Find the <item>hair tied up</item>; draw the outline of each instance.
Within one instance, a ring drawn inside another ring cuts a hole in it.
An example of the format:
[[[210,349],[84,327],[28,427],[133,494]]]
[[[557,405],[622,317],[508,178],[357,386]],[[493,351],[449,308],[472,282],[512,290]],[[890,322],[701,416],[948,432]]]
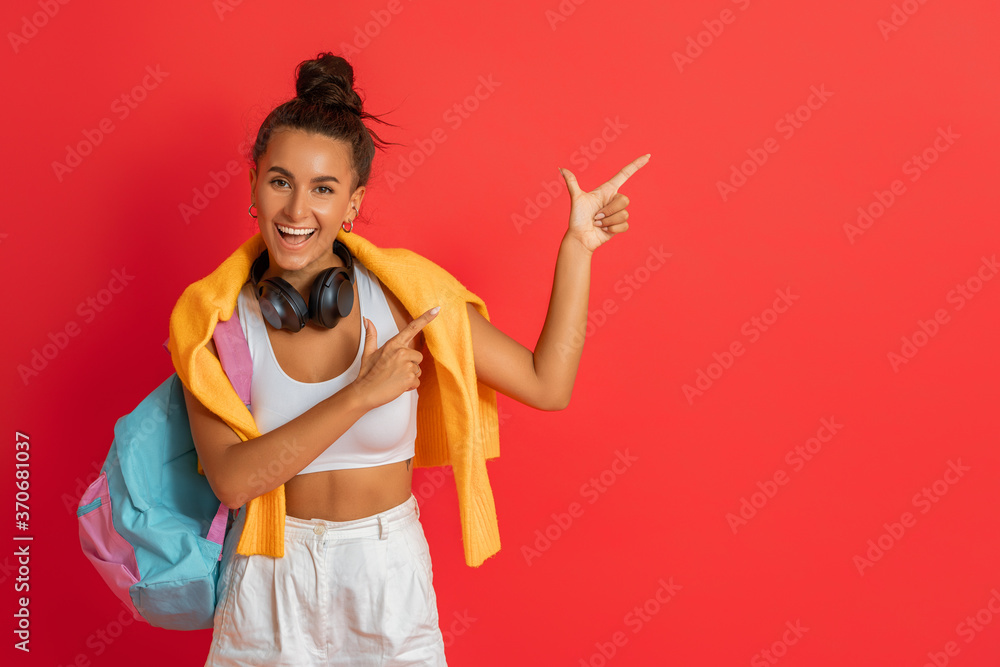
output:
[[[286,128],[320,134],[345,143],[350,147],[350,156],[353,175],[352,191],[368,183],[375,149],[395,142],[385,142],[373,131],[366,127],[364,120],[372,120],[388,125],[393,125],[363,110],[363,101],[354,88],[354,71],[348,60],[325,51],[313,59],[302,61],[296,68],[296,97],[280,105],[270,112],[259,128],[256,139],[248,154],[252,164],[258,165],[275,131]]]
[[[360,118],[363,114],[361,98],[354,89],[354,72],[350,64],[344,59],[329,53],[322,53],[316,59],[304,61],[297,67],[296,84],[297,97],[308,103],[327,108],[344,108]]]

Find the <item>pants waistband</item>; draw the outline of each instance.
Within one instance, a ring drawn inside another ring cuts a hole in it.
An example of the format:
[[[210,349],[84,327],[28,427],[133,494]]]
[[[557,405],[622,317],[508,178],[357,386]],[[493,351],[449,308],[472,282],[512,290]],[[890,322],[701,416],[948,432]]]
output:
[[[392,508],[370,516],[348,521],[331,521],[317,518],[305,519],[285,514],[285,527],[286,537],[315,537],[330,533],[337,538],[360,537],[376,537],[380,539],[388,539],[388,529],[419,519],[419,506],[415,496],[411,493],[410,497],[402,503]]]

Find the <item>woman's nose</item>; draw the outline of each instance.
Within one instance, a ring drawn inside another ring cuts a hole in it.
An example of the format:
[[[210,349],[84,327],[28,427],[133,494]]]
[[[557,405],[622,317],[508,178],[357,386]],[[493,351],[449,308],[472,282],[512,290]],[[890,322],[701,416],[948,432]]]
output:
[[[294,221],[302,219],[308,213],[308,208],[307,193],[299,191],[293,191],[286,204],[285,211],[290,220]]]

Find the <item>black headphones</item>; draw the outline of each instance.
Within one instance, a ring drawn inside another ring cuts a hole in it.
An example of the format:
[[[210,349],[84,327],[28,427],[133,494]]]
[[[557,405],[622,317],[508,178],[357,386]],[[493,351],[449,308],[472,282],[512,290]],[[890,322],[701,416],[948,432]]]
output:
[[[285,280],[279,277],[269,278],[260,283],[260,279],[269,267],[268,252],[266,248],[252,265],[251,275],[263,317],[274,329],[287,329],[294,333],[300,331],[310,320],[328,329],[334,328],[340,319],[350,314],[354,301],[355,269],[351,253],[340,240],[333,243],[333,250],[343,261],[346,267],[329,267],[320,272],[316,277],[311,287],[308,306],[300,293]]]

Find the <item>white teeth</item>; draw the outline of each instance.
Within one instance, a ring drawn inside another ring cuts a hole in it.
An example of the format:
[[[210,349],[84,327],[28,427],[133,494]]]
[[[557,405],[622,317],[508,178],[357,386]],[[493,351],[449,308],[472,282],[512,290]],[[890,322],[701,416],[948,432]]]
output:
[[[295,235],[306,235],[310,234],[316,230],[314,229],[297,229],[285,227],[281,225],[277,225],[278,229],[284,233]]]

